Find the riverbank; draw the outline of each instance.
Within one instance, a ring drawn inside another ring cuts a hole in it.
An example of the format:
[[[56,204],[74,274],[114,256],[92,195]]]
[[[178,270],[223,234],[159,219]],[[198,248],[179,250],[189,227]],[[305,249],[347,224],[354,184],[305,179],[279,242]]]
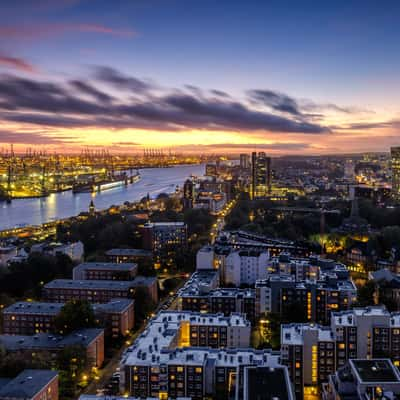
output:
[[[35,229],[45,224],[53,224],[57,221],[74,217],[88,210],[90,202],[93,201],[97,210],[104,210],[116,205],[123,205],[126,201],[131,202],[138,201],[146,196],[155,197],[162,192],[169,193],[173,192],[177,186],[181,187],[187,178],[193,175],[200,176],[204,175],[204,164],[191,164],[168,168],[148,168],[140,171],[141,177],[140,181],[127,187],[120,187],[95,194],[87,193],[72,194],[72,190],[59,193],[53,193],[44,198],[19,199],[8,203],[4,201],[0,203],[0,231],[14,231],[21,228],[26,229],[31,227]]]

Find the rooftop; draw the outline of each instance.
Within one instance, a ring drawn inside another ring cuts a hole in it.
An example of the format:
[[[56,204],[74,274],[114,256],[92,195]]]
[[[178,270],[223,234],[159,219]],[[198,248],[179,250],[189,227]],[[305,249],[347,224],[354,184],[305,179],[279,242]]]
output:
[[[108,250],[105,254],[108,256],[131,256],[146,257],[150,257],[152,256],[152,252],[147,250],[141,249],[126,248],[124,249],[112,249]]]
[[[32,398],[54,379],[58,376],[57,372],[49,370],[39,370],[41,369],[33,370],[28,369],[22,372],[16,377],[0,388],[0,398],[28,399]]]
[[[42,302],[25,302],[21,301],[13,304],[3,310],[3,314],[20,314],[43,315],[57,315],[60,311],[64,305],[64,303]],[[135,300],[129,299],[111,299],[108,303],[100,304],[92,304],[93,309],[94,311],[115,312],[121,312],[125,310]]]
[[[311,324],[294,323],[290,324],[285,324],[281,325],[281,343],[288,345],[302,345],[304,340],[304,335],[308,332],[313,332],[317,335],[318,341],[322,341],[326,342],[330,341],[334,341],[333,335],[331,330],[329,327],[321,326],[317,324]]]
[[[161,363],[175,363],[179,360],[188,364],[202,364],[207,360],[212,359],[219,365],[234,366],[243,363],[251,363],[252,360],[257,359],[262,362],[272,359],[277,365],[279,360],[279,354],[266,350],[242,349],[216,349],[197,347],[191,347],[177,348],[175,342],[180,329],[181,324],[185,321],[195,325],[232,326],[239,326],[246,327],[250,324],[241,314],[233,314],[229,317],[225,317],[221,314],[204,314],[191,312],[165,311],[158,314],[150,320],[145,330],[137,338],[132,346],[125,351],[122,360],[122,365],[158,365]]]
[[[26,302],[22,301],[13,304],[4,309],[3,312],[5,314],[20,313],[36,315],[57,315],[60,311],[64,304],[63,303],[41,302]]]
[[[209,291],[216,288],[219,280],[219,272],[215,270],[199,270],[192,274],[189,280],[185,284],[179,291],[179,296],[193,296],[205,294],[208,295]]]
[[[400,383],[400,377],[399,373],[395,368],[390,360],[386,359],[373,359],[369,360],[365,359],[354,359],[349,361],[352,368],[356,373],[361,383],[384,383],[393,382]]]
[[[100,289],[113,290],[128,290],[134,287],[134,281],[128,281],[106,280],[84,280],[62,279],[56,279],[44,285],[44,289],[63,289],[67,288],[78,289],[95,289],[102,290]]]
[[[157,228],[178,227],[182,227],[182,228],[186,226],[184,222],[149,222],[144,225],[144,227],[149,228]]]
[[[288,377],[286,369],[282,368],[256,367],[247,367],[245,372],[247,381],[245,387],[246,393],[244,397],[248,399],[267,400],[281,399],[290,400],[295,399],[290,389],[291,385]]]
[[[65,336],[44,333],[33,335],[5,335],[7,334],[0,335],[0,345],[4,346],[5,349],[10,351],[36,349],[51,349],[62,348],[66,346],[79,345],[87,346],[100,335],[103,335],[103,329],[91,328],[80,330]]]
[[[76,270],[103,270],[107,271],[111,270],[118,271],[129,272],[138,268],[136,263],[121,263],[99,262],[84,262],[86,263],[82,263],[75,267]]]

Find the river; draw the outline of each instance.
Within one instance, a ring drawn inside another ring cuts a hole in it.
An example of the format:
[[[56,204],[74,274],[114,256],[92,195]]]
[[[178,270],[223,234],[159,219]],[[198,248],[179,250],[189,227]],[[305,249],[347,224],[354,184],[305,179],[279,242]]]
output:
[[[141,199],[149,193],[151,197],[155,197],[160,193],[165,192],[169,193],[174,191],[177,185],[182,186],[185,180],[191,175],[201,176],[204,175],[205,169],[204,165],[185,165],[169,168],[150,168],[140,170],[141,180],[133,184],[104,191],[93,195],[89,193],[84,193],[74,194],[70,191],[52,194],[48,197],[42,198],[23,199],[13,200],[9,205],[5,202],[0,202],[0,230],[9,229],[17,226],[28,225],[37,225],[57,219],[65,218],[77,215],[83,211],[87,211],[90,201],[93,199],[96,209],[105,209],[113,205],[120,205],[127,201],[132,202]]]

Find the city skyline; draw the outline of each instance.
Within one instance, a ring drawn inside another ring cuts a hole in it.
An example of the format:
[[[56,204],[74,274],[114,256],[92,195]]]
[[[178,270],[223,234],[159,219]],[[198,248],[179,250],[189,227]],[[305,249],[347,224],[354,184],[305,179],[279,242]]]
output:
[[[395,51],[400,34],[396,19],[400,5],[390,0],[382,7],[371,1],[349,4],[341,1],[331,5],[316,5],[310,2],[285,7],[275,2],[209,2],[155,1],[118,2],[74,0],[55,1],[22,1],[2,3],[0,38],[0,149],[13,143],[15,151],[23,151],[29,147],[66,152],[79,152],[83,147],[106,148],[114,152],[129,153],[142,152],[144,148],[172,148],[178,151],[230,153],[265,151],[272,156],[287,154],[321,154],[384,151],[400,143],[397,131],[400,126],[400,116],[398,108],[400,82],[396,73],[400,62],[399,53]]]

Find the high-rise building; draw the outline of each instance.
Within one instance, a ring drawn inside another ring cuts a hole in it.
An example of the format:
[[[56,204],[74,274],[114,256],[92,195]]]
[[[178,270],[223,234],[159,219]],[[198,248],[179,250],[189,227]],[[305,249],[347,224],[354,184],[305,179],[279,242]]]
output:
[[[353,182],[355,179],[355,165],[353,161],[354,160],[348,159],[345,161],[344,170],[344,179],[348,181]]]
[[[400,146],[398,147],[392,147],[391,150],[391,159],[392,179],[392,193],[393,197],[397,200],[400,200]]]
[[[240,168],[243,169],[248,169],[250,166],[250,157],[249,155],[244,153],[245,154],[240,154]]]
[[[193,181],[189,179],[187,179],[184,184],[183,189],[183,208],[185,209],[189,209],[193,208],[194,201],[195,195],[195,187]]]
[[[265,152],[258,152],[260,153],[252,152],[252,176],[251,195],[252,199],[261,198],[267,196],[271,193],[272,175],[271,168],[271,158],[266,156]]]

